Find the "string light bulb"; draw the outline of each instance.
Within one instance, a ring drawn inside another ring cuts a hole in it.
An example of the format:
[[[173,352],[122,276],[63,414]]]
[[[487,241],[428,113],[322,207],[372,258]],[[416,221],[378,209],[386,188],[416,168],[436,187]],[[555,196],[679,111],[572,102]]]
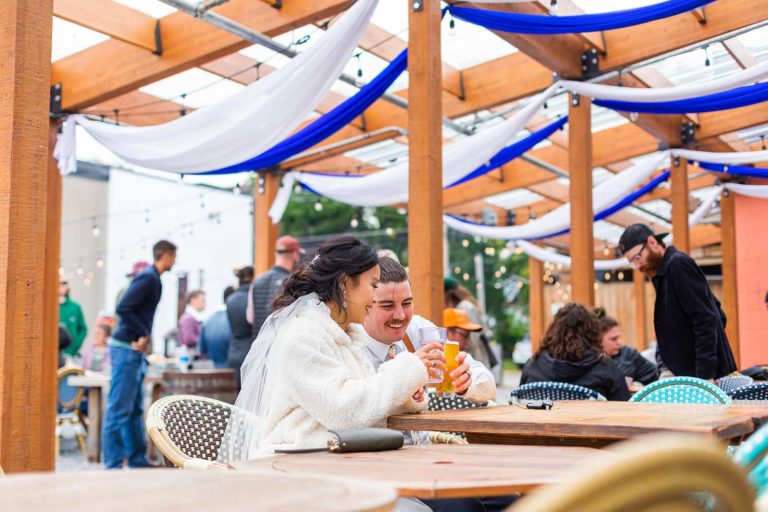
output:
[[[240,185],[238,182],[233,188],[232,192],[236,195],[240,195],[242,194],[242,190]]]
[[[104,266],[104,261],[102,258],[98,258],[96,262],[96,266],[99,268],[103,268]]]
[[[611,277],[611,274],[608,272],[607,271],[604,275],[604,277],[606,281],[610,281]]]
[[[761,135],[760,137],[761,141],[761,147],[764,152],[766,150],[765,135]]]
[[[705,58],[705,67],[709,67],[711,64],[710,58],[709,55],[708,46],[704,46]]]
[[[468,281],[470,277],[468,273],[464,273],[462,277],[464,281]]]
[[[101,233],[100,229],[97,223],[96,224],[96,220],[94,217],[92,228],[92,233],[94,237],[99,237]]]
[[[557,0],[551,0],[550,4],[551,8],[551,11],[556,12],[559,10],[558,4]]]
[[[618,279],[620,280],[624,280],[625,276],[624,272],[622,272],[620,271],[617,275]]]
[[[461,243],[464,248],[465,248],[469,247],[469,243],[470,244],[468,239],[463,239]]]
[[[321,201],[319,200],[317,200],[314,205],[314,210],[317,212],[321,212],[323,209],[323,205]]]
[[[387,227],[385,230],[386,235],[390,237],[394,237],[395,236],[395,232],[393,228],[390,226],[391,227]]]
[[[356,216],[352,218],[350,222],[350,226],[354,229],[358,228],[359,226],[359,221],[357,217]]]

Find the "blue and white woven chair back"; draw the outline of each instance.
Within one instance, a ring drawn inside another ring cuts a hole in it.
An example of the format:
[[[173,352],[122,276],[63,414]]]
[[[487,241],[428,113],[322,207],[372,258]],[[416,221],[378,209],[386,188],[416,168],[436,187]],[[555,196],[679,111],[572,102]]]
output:
[[[596,391],[586,387],[568,383],[543,381],[525,384],[512,391],[510,397],[510,403],[516,403],[522,400],[542,400],[546,399],[553,400],[606,400],[605,397]]]
[[[754,383],[728,392],[728,396],[733,400],[767,401],[768,401],[768,382],[763,382],[759,383]]]
[[[428,397],[428,411],[440,411],[447,410],[486,407],[489,402],[478,403],[474,403],[459,396],[439,396],[435,393],[430,393]]]
[[[631,398],[629,402],[674,403],[703,404],[731,404],[732,400],[722,389],[704,380],[693,377],[673,377],[651,383],[638,392]]]
[[[768,425],[764,425],[754,433],[736,449],[733,455],[733,462],[749,471],[749,479],[761,495],[768,491],[768,461],[766,461],[766,455],[768,455]]]
[[[717,386],[719,387],[728,394],[733,391],[740,388],[748,386],[754,383],[754,380],[750,377],[743,375],[737,376],[729,376],[723,377],[716,382]]]

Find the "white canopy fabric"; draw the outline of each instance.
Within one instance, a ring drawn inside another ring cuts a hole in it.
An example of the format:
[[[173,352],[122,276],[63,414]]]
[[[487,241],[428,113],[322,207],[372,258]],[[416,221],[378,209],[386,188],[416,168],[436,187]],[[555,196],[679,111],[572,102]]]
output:
[[[768,199],[768,185],[747,185],[728,183],[724,185],[726,190],[742,195],[755,198]]]
[[[671,149],[672,155],[692,161],[706,162],[719,164],[730,165],[747,164],[764,162],[768,162],[768,150],[743,152],[710,152],[681,149]]]
[[[152,169],[178,173],[191,173],[211,171],[243,162],[267,150],[285,138],[305,120],[327,93],[351,57],[377,6],[379,0],[358,0],[339,21],[333,24],[317,43],[294,58],[286,65],[220,102],[164,124],[142,127],[116,125],[90,120],[81,115],[69,116],[55,151],[61,173],[68,174],[76,169],[75,125],[80,125],[98,141],[127,162]]]
[[[654,102],[679,100],[701,96],[729,90],[736,87],[753,83],[768,76],[768,62],[764,62],[728,76],[703,82],[670,87],[650,88],[640,88],[613,86],[566,80],[557,82],[571,92],[596,99],[638,102]]]
[[[565,204],[541,217],[525,224],[512,226],[487,226],[468,223],[449,216],[444,216],[444,222],[451,228],[472,235],[490,238],[510,240],[530,239],[545,237],[561,231],[570,227],[570,204]],[[597,213],[615,204],[649,178],[665,161],[669,156],[668,152],[662,152],[655,158],[645,161],[615,175],[593,189],[593,210]]]
[[[270,215],[274,223],[279,222],[289,201],[291,193],[296,182],[304,184],[323,196],[348,204],[359,206],[384,206],[408,202],[408,183],[409,163],[403,163],[367,176],[345,176],[292,172],[283,177],[283,184],[270,210]],[[480,167],[513,141],[516,135],[554,92],[554,85],[537,96],[511,118],[491,128],[452,144],[445,145],[443,149],[443,186],[447,187]]]
[[[519,240],[514,242],[523,252],[537,260],[547,263],[561,265],[565,268],[571,268],[571,260],[570,256],[551,251],[524,240]],[[692,227],[700,223],[703,218],[707,215],[718,199],[723,191],[723,187],[718,187],[702,201],[701,205],[689,217],[689,226]],[[595,260],[594,263],[595,270],[604,271],[610,271],[629,267],[629,263],[626,258],[621,258],[606,260]],[[668,240],[671,241],[671,234]]]

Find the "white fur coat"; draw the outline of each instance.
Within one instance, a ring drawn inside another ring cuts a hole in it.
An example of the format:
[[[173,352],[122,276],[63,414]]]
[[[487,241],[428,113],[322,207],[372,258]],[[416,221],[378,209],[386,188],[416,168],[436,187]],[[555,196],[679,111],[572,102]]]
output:
[[[386,419],[389,415],[422,411],[423,405],[412,400],[413,394],[427,383],[428,377],[425,367],[415,355],[406,353],[399,355],[376,373],[363,354],[364,344],[352,340],[331,317],[328,308],[321,302],[316,306],[305,308],[295,317],[287,321],[278,334],[270,361],[271,387],[269,411],[261,426],[261,449],[283,445],[299,448],[324,447],[329,439],[328,430],[386,426]]]

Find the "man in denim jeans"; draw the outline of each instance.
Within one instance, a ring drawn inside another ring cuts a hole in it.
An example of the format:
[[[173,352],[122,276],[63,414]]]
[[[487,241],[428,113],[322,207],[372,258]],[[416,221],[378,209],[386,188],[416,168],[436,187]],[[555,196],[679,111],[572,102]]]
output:
[[[116,330],[108,342],[110,353],[112,377],[103,431],[105,465],[109,469],[120,469],[126,460],[129,467],[135,468],[146,467],[150,465],[146,457],[147,448],[143,422],[143,380],[146,370],[144,354],[149,343],[155,312],[161,297],[162,287],[160,276],[173,267],[176,259],[176,245],[162,239],[153,246],[154,263],[136,275],[117,306],[117,310],[120,320]]]

